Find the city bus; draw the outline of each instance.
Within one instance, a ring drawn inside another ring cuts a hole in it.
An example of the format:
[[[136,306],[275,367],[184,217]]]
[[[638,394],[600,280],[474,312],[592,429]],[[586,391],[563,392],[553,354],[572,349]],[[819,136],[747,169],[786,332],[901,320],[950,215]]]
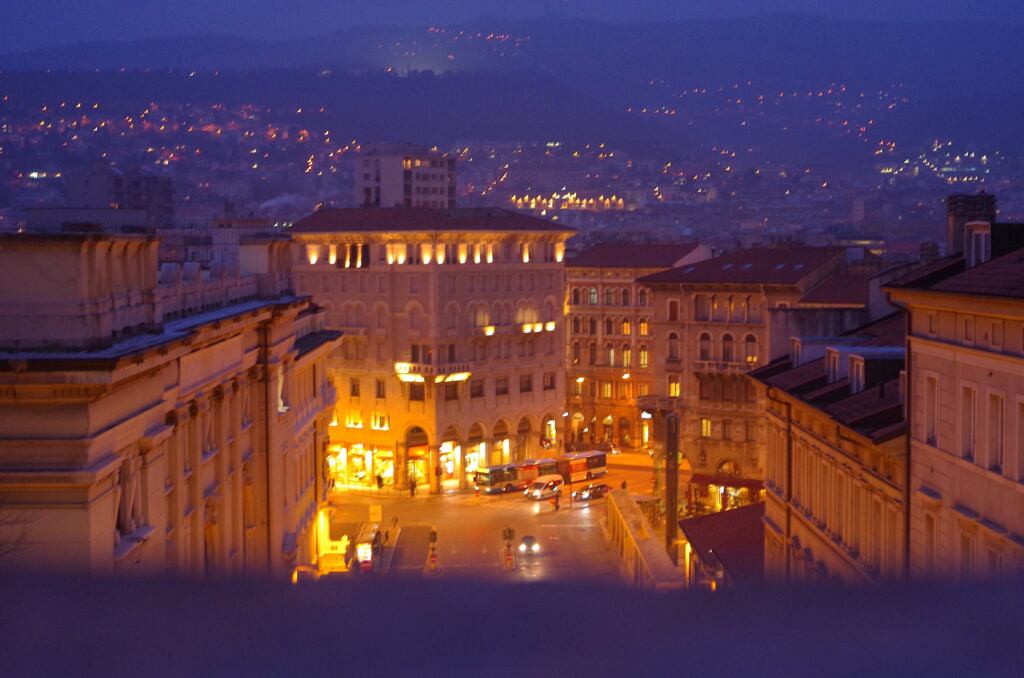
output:
[[[476,490],[487,494],[508,492],[519,489],[522,485],[518,478],[517,465],[513,464],[502,465],[478,468],[474,475],[474,483]]]
[[[580,452],[567,454],[557,460],[558,466],[558,472],[565,480],[570,485],[575,483],[582,482],[603,476],[607,473],[607,453],[602,451],[595,451]]]
[[[556,459],[552,458],[544,458],[535,460],[531,459],[521,463],[517,464],[517,476],[522,488],[526,487],[538,477],[558,473],[558,464]]]

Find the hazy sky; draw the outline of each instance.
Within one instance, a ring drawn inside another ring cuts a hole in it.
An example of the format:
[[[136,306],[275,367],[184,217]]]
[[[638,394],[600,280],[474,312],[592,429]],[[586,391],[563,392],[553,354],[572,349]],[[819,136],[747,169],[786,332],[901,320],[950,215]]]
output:
[[[487,15],[514,19],[543,16],[550,12],[607,21],[658,21],[702,17],[722,17],[777,12],[797,12],[871,20],[965,20],[1024,23],[1024,0],[232,0],[6,0],[0,15],[0,54],[71,42],[206,33],[223,33],[248,37],[295,37],[368,23],[413,24],[453,22]]]

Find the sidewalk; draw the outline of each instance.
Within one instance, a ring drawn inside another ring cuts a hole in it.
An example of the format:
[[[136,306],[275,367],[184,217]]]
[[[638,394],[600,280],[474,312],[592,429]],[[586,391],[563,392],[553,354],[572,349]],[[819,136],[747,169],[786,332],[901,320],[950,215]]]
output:
[[[630,453],[624,452],[619,454],[607,456],[607,464],[609,468],[623,468],[649,470],[653,470],[653,458],[648,454],[644,452],[636,453]]]

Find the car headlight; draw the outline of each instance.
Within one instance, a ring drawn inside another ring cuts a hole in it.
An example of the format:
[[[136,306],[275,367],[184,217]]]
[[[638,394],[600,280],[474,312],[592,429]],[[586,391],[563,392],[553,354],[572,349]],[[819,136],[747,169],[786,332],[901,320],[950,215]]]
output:
[[[534,543],[532,547],[532,550],[534,553],[539,552],[540,549],[539,544]]]
[[[524,544],[520,544],[519,549],[521,552],[525,552],[526,549],[526,545]]]

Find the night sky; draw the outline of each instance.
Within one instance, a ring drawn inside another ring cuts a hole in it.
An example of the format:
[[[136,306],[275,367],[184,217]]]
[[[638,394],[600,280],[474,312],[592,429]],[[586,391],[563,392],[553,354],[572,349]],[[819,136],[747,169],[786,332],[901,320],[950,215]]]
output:
[[[87,0],[47,0],[43,2],[13,0],[5,5],[0,23],[0,53],[17,52],[64,43],[210,33],[222,33],[245,37],[291,38],[371,23],[403,24],[448,23],[485,16],[519,19],[542,16],[550,11],[565,17],[581,17],[606,21],[661,21],[675,19],[737,16],[773,12],[798,12],[854,19],[881,20],[966,20],[1024,23],[1024,3],[1020,0],[780,0],[233,0]]]

